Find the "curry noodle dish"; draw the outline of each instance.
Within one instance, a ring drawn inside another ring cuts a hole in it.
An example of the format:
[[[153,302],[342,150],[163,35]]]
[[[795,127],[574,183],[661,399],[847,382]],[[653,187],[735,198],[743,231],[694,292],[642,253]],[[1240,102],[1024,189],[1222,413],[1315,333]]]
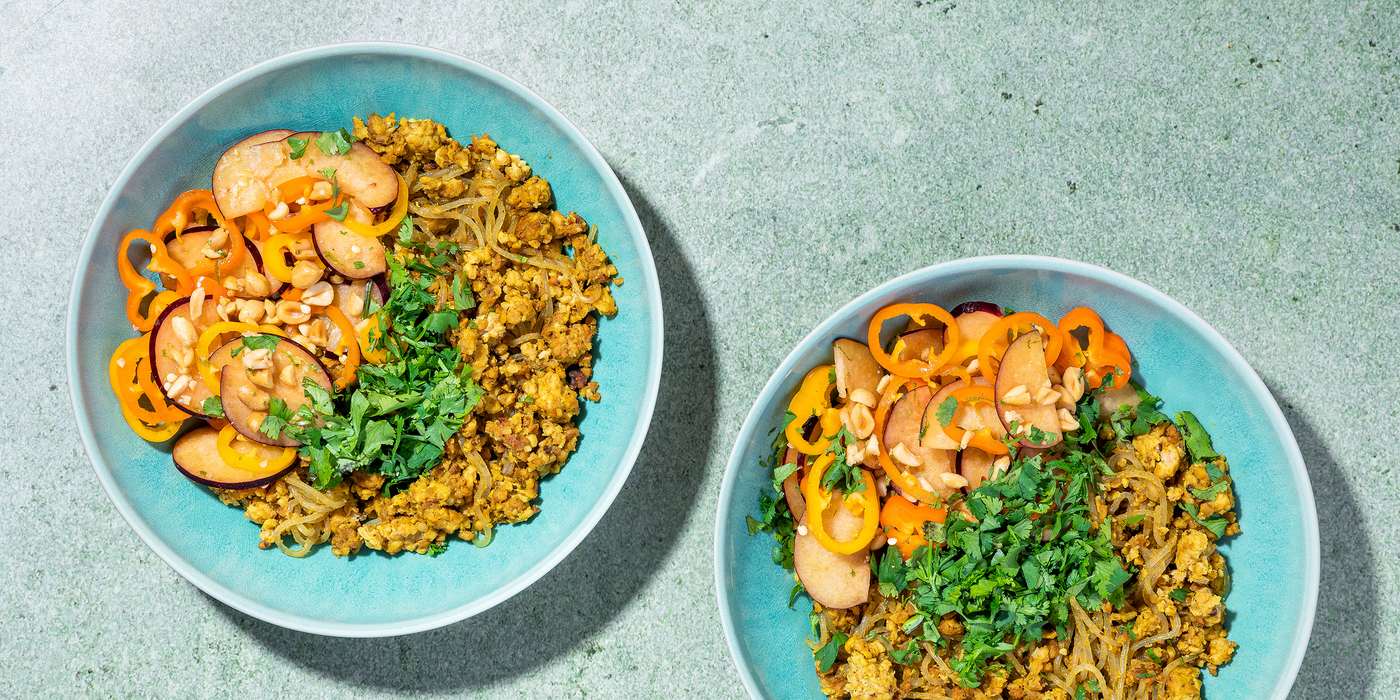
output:
[[[1200,699],[1202,668],[1214,675],[1236,652],[1224,624],[1229,575],[1217,542],[1238,532],[1229,466],[1195,416],[1183,411],[1170,418],[1159,410],[1160,401],[1131,381],[1133,360],[1126,344],[1090,308],[1075,308],[1058,321],[984,302],[967,302],[949,311],[930,303],[895,304],[874,315],[865,342],[840,338],[833,343],[832,363],[811,369],[792,398],[769,463],[774,494],[761,496],[759,518],[749,517],[749,532],[774,535],[773,562],[796,573],[788,605],[810,596],[813,664],[824,693],[831,698],[961,700]],[[885,323],[909,319],[889,344],[880,342]]]
[[[599,317],[618,313],[610,288],[623,283],[583,217],[557,210],[550,184],[484,134],[460,144],[436,121],[370,115],[347,132],[268,131],[249,136],[227,150],[212,171],[211,189],[186,191],[146,230],[131,231],[120,244],[116,266],[127,290],[126,314],[140,336],[123,342],[111,356],[110,380],[128,425],[146,441],[175,440],[172,455],[177,469],[261,526],[260,545],[300,557],[326,541],[338,557],[369,549],[439,555],[451,534],[485,547],[499,524],[522,523],[535,515],[541,480],[562,468],[579,441],[580,399],[601,401],[591,354]]]

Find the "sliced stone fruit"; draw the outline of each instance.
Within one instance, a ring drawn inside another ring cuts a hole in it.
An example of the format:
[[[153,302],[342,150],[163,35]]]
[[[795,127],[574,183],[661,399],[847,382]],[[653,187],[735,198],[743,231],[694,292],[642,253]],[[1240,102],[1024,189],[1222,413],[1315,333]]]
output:
[[[276,481],[293,469],[296,464],[295,460],[285,468],[271,474],[261,474],[240,469],[225,462],[219,452],[217,445],[219,431],[211,427],[201,426],[180,437],[173,446],[172,457],[178,471],[194,482],[214,488],[233,490],[249,489],[265,486]],[[263,445],[253,445],[257,457],[262,460],[270,460],[281,454],[282,449]]]
[[[275,439],[258,430],[272,399],[281,399],[292,414],[309,401],[302,383],[308,377],[329,392],[333,382],[325,369],[310,351],[293,341],[279,337],[275,346],[266,351],[248,347],[244,342],[248,338],[236,338],[222,349],[229,348],[231,357],[221,372],[220,391],[225,417],[238,432],[250,441],[291,448],[302,444],[284,433]],[[249,336],[265,338],[274,336]]]

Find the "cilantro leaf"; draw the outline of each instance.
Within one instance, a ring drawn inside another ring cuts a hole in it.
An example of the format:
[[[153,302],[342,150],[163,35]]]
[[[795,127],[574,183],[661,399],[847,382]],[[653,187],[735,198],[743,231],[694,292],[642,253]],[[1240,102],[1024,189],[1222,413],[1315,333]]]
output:
[[[352,143],[358,140],[343,128],[333,132],[322,132],[315,140],[316,147],[323,153],[329,155],[342,155],[350,151]]]
[[[1198,419],[1191,412],[1180,412],[1175,415],[1178,429],[1194,462],[1211,462],[1221,457],[1213,448],[1211,438]]]
[[[211,396],[203,401],[201,407],[202,413],[217,418],[223,418],[224,414],[223,410],[222,403],[219,397]]]
[[[1173,590],[1169,594],[1170,597],[1178,602],[1185,602],[1188,595],[1188,590],[1178,588]]]
[[[958,402],[956,398],[949,396],[939,406],[936,411],[935,416],[936,420],[942,425],[946,427],[950,425],[958,406]]]
[[[348,214],[348,201],[344,201],[339,204],[326,210],[325,212],[327,216],[337,221],[343,222]]]
[[[836,661],[838,653],[849,638],[844,632],[834,632],[830,640],[819,649],[815,651],[814,655],[821,673],[828,673]]]
[[[894,547],[887,547],[883,556],[879,558],[878,565],[875,569],[881,594],[888,598],[896,597],[904,590],[907,584],[907,579],[905,565],[901,555]]]
[[[805,586],[798,580],[790,591],[788,605],[790,609],[792,609],[798,595],[806,592]]]
[[[290,159],[297,160],[304,156],[309,140],[297,137],[290,137],[286,140],[290,148]]]
[[[276,397],[270,399],[267,414],[259,426],[259,432],[273,439],[278,439],[293,417],[284,400]]]
[[[1220,482],[1204,490],[1192,488],[1188,489],[1192,495],[1203,502],[1208,502],[1214,500],[1217,495],[1229,488],[1229,482]]]
[[[259,334],[257,335],[247,336],[243,337],[241,345],[234,348],[231,352],[232,357],[236,357],[244,350],[273,350],[281,339],[280,337],[269,334]]]
[[[427,556],[436,557],[443,553],[447,550],[447,544],[444,542],[436,542],[429,546],[429,547],[425,553]]]
[[[471,290],[471,283],[464,277],[459,277],[453,282],[452,291],[455,309],[459,311],[466,311],[472,309],[476,304],[474,297]]]
[[[921,656],[921,649],[912,639],[905,650],[895,649],[890,652],[891,657],[897,664],[908,665],[918,662]]]

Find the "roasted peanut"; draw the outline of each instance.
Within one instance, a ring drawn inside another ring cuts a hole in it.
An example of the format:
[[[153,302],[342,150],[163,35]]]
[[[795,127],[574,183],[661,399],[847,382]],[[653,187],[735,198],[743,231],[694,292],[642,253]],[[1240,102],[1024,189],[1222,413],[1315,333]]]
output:
[[[262,411],[267,410],[270,402],[270,398],[268,394],[257,390],[253,385],[242,385],[237,391],[237,397],[244,405],[255,410]]]
[[[310,307],[298,301],[283,301],[277,304],[276,311],[276,318],[285,325],[293,326],[305,322],[310,318]]]
[[[294,287],[305,290],[311,287],[319,281],[324,273],[324,266],[311,260],[299,260],[291,271],[291,282]]]

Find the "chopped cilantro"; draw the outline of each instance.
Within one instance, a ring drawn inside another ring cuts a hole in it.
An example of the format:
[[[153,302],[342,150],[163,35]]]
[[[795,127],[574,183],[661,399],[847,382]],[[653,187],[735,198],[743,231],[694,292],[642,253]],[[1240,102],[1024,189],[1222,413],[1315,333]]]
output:
[[[956,412],[958,406],[958,402],[956,398],[949,396],[939,406],[936,411],[935,416],[936,420],[942,425],[946,427],[950,426],[952,420]]]
[[[267,414],[259,426],[259,432],[273,439],[278,439],[293,417],[284,400],[279,398],[271,398]]]
[[[921,655],[921,651],[917,644],[912,639],[906,649],[895,649],[890,652],[891,657],[897,664],[908,665],[917,662]]]
[[[243,337],[241,345],[232,348],[231,355],[236,358],[243,350],[273,350],[281,339],[280,337],[269,334],[259,334],[257,335],[247,336]]]
[[[455,308],[459,311],[465,311],[469,310],[475,306],[475,300],[471,290],[471,284],[463,277],[458,277],[454,282],[452,286],[452,291]]]
[[[831,451],[836,458],[823,474],[820,486],[828,491],[838,490],[845,495],[862,491],[867,487],[862,476],[863,472],[859,463],[851,464],[847,461],[846,445],[854,445],[859,441],[843,426],[831,440]]]
[[[905,588],[907,583],[906,569],[903,558],[897,549],[893,547],[886,547],[883,556],[879,557],[878,566],[875,566],[876,558],[872,556],[871,563],[877,577],[881,594],[888,598],[893,598],[900,594]]]
[[[364,263],[360,261],[354,261],[353,265],[357,269],[361,269],[365,267]]]
[[[822,674],[830,671],[837,657],[839,650],[849,638],[845,633],[839,632],[834,632],[830,640],[823,646],[814,652],[814,657]]]
[[[348,214],[348,201],[344,201],[339,204],[326,210],[325,212],[327,216],[337,221],[343,222]]]
[[[1189,490],[1192,495],[1203,502],[1208,502],[1214,500],[1217,495],[1229,488],[1229,482],[1220,482],[1204,490],[1192,488]]]
[[[1188,590],[1178,588],[1172,590],[1169,594],[1170,597],[1178,602],[1185,602],[1188,596]]]
[[[329,155],[343,155],[351,149],[351,144],[358,140],[343,128],[333,132],[324,132],[315,139],[316,146],[323,153]]]
[[[1145,518],[1145,514],[1139,514],[1134,516],[1127,518],[1126,523],[1130,525],[1139,523]]]
[[[203,414],[217,418],[223,418],[224,414],[222,404],[219,397],[211,396],[203,401],[201,407]]]
[[[290,159],[297,160],[304,156],[309,140],[297,137],[291,137],[286,140],[290,148]]]
[[[431,557],[436,557],[443,553],[447,550],[447,544],[444,542],[436,542],[429,546],[425,554]]]
[[[1175,415],[1178,429],[1194,462],[1211,462],[1221,457],[1213,448],[1211,437],[1196,417],[1191,412],[1180,412]]]
[[[472,378],[470,365],[462,364],[458,350],[441,333],[456,324],[456,311],[436,312],[437,297],[428,290],[435,278],[425,275],[414,278],[397,255],[389,259],[391,293],[382,308],[377,345],[388,354],[384,363],[359,366],[359,386],[347,395],[332,395],[308,379],[303,389],[311,401],[300,409],[289,432],[303,444],[299,452],[308,459],[314,487],[325,489],[340,484],[343,474],[359,469],[386,476],[384,493],[415,478],[441,461],[446,442],[455,434],[484,393]],[[262,429],[281,430],[293,418],[288,414],[279,425],[272,410]],[[366,286],[366,305],[371,300]]]
[[[793,608],[795,602],[798,595],[806,592],[804,585],[798,580],[790,591],[788,605],[790,609]]]
[[[965,686],[977,686],[989,662],[1013,648],[1019,640],[1038,638],[1047,627],[1065,631],[1071,616],[1069,598],[1076,598],[1084,608],[1097,608],[1105,601],[1121,605],[1124,585],[1130,576],[1114,556],[1107,531],[1093,527],[1089,509],[1095,483],[1108,467],[1097,454],[1071,450],[1055,461],[1053,471],[1038,456],[1017,460],[1005,476],[985,483],[967,496],[965,503],[977,522],[954,518],[939,526],[940,532],[926,532],[926,540],[947,543],[938,549],[921,547],[909,561],[910,581],[918,608],[932,617],[956,612],[967,631],[961,643],[962,653],[949,661]]]

